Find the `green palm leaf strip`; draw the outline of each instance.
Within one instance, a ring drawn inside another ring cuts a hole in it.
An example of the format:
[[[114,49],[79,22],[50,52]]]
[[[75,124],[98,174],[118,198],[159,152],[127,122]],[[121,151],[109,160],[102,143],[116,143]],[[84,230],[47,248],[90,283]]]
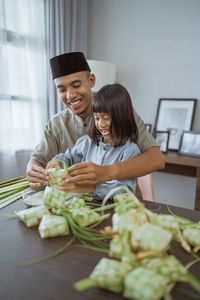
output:
[[[25,176],[21,176],[21,177],[14,178],[12,179],[8,179],[0,182],[0,209],[1,209],[18,200],[22,197],[22,196],[21,192],[26,189],[29,188],[29,184],[27,179]]]

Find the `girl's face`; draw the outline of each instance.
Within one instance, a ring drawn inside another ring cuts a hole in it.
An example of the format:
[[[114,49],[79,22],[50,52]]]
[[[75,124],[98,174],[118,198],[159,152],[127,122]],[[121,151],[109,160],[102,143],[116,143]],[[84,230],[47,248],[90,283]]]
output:
[[[98,131],[100,132],[104,139],[104,143],[111,143],[111,136],[110,132],[111,122],[111,116],[107,113],[94,113],[94,115],[95,125]]]

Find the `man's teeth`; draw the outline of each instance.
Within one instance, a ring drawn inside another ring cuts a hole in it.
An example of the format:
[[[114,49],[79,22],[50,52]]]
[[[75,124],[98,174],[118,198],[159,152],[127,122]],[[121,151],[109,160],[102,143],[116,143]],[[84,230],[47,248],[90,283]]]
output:
[[[72,103],[71,101],[70,105],[72,106],[76,105],[81,102],[80,101],[80,100],[77,101]]]

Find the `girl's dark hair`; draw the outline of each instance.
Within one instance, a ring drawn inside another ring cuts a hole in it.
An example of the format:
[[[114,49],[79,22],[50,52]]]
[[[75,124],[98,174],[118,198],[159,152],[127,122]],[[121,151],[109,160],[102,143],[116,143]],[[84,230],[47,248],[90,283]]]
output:
[[[101,135],[95,126],[94,113],[108,113],[111,117],[111,129],[110,131],[112,140],[112,144],[115,148],[124,144],[125,144],[128,139],[131,141],[136,142],[138,137],[138,129],[135,120],[131,99],[129,94],[125,87],[120,84],[110,84],[112,85],[107,85],[100,89],[95,96],[91,104],[91,109],[92,113],[91,117],[89,130],[88,133],[92,140],[98,145]]]

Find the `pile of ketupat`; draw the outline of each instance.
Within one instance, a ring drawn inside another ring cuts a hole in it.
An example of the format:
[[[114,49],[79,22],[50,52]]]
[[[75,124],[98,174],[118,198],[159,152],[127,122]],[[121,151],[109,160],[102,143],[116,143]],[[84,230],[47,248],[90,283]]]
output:
[[[71,197],[70,200],[66,201],[68,194],[65,192],[57,188],[57,184],[63,181],[63,175],[68,172],[67,166],[65,162],[62,162],[65,169],[61,169],[61,167],[49,168],[48,171],[50,178],[50,186],[46,187],[42,197],[42,202],[40,205],[15,212],[15,214],[0,214],[2,215],[12,217],[18,217],[28,227],[38,226],[38,230],[41,238],[47,238],[59,236],[66,236],[71,234],[71,238],[64,247],[48,256],[23,264],[28,265],[46,260],[59,254],[67,249],[72,244],[75,239],[79,240],[82,246],[93,250],[108,253],[109,247],[107,241],[110,237],[103,236],[95,229],[87,226],[98,224],[103,220],[109,217],[111,214],[99,214],[98,210],[102,211],[102,207],[92,208],[90,204],[93,199],[89,194],[82,194],[78,197]],[[32,196],[34,204],[35,206],[35,197],[36,194]],[[31,196],[29,196],[29,206],[31,202],[30,200]],[[41,195],[41,191],[37,194]],[[53,164],[56,161],[52,161]]]
[[[125,187],[125,194],[118,194],[113,197],[114,203],[110,205],[105,205],[106,201],[116,191],[111,191],[104,200],[101,207],[95,208],[91,208],[92,200],[87,194],[83,194],[79,197],[72,197],[70,200],[66,201],[68,194],[56,188],[58,182],[63,181],[62,177],[67,171],[66,165],[64,169],[56,168],[49,169],[50,181],[50,186],[46,187],[42,205],[15,212],[16,214],[28,227],[39,225],[38,228],[41,238],[46,238],[71,234],[71,238],[67,242],[65,246],[49,256],[32,261],[26,264],[27,265],[39,262],[55,256],[66,250],[77,238],[82,246],[97,251],[105,252],[109,257],[102,258],[88,278],[81,280],[74,285],[79,292],[90,287],[97,287],[108,290],[115,293],[122,294],[126,299],[144,300],[171,299],[170,293],[176,282],[188,282],[200,293],[200,281],[188,272],[189,264],[187,267],[181,264],[175,256],[169,255],[169,251],[172,240],[177,241],[187,252],[192,254],[197,253],[200,249],[200,223],[193,222],[188,219],[176,216],[172,213],[166,214],[157,214],[145,208],[144,204],[140,202],[130,190]],[[98,231],[88,226],[96,224],[109,217],[109,214],[103,215],[99,213],[114,207],[115,212],[112,217],[112,226],[105,227],[103,230]],[[107,239],[112,239],[108,245]]]
[[[175,256],[168,254],[172,240],[179,242],[182,247],[189,253],[196,253],[200,248],[200,223],[192,222],[188,219],[171,214],[157,214],[150,211],[126,188],[126,193],[117,195],[113,197],[116,204],[114,213],[112,219],[112,226],[103,228],[105,229],[100,231],[104,235],[113,235],[109,248],[109,258],[102,258],[88,278],[81,280],[75,284],[75,288],[79,291],[92,287],[97,287],[108,290],[115,293],[121,293],[126,299],[147,300],[168,299],[172,299],[170,293],[176,282],[188,282],[200,293],[200,281],[189,272],[187,267],[181,264]],[[200,294],[194,295],[200,299]]]

